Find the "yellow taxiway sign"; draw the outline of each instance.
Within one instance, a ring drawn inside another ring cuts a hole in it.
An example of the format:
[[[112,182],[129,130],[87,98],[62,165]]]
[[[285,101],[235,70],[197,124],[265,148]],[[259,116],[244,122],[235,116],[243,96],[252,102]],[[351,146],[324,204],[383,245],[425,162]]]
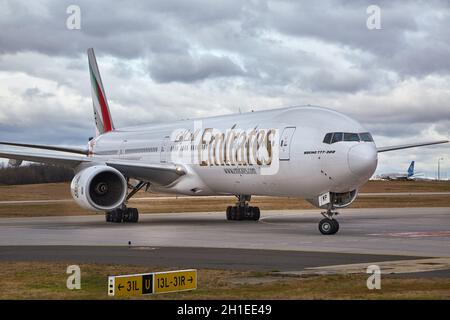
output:
[[[183,291],[192,290],[196,289],[197,285],[197,274],[196,270],[179,270],[181,271],[162,272],[158,273],[154,273],[154,293],[163,293],[179,291]]]
[[[193,269],[187,270],[179,270],[175,271],[128,275],[110,276],[108,278],[108,295],[121,297],[130,296],[136,296],[157,293],[164,293],[182,291],[193,290],[197,288],[197,270]]]

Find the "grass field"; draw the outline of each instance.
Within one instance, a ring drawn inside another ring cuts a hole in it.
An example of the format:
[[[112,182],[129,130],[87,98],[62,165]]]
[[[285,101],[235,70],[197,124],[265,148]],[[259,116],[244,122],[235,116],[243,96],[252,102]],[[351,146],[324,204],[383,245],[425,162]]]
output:
[[[450,279],[403,279],[390,276],[382,277],[381,290],[368,290],[366,286],[367,275],[346,275],[320,276],[305,278],[272,276],[269,272],[247,272],[227,270],[213,270],[207,269],[198,271],[198,289],[194,291],[166,294],[143,296],[144,299],[304,299],[450,299]],[[8,262],[0,264],[2,270],[0,299],[115,299],[107,296],[107,275],[128,274],[172,270],[176,269],[149,267],[86,264],[80,265],[81,271],[81,290],[67,290],[66,285],[67,276],[66,271],[68,264],[60,263],[45,263]]]
[[[50,183],[46,184],[16,185],[0,186],[0,201],[19,200],[48,200],[69,199],[71,198],[70,189],[70,183]],[[370,181],[359,190],[362,193],[398,192],[450,192],[450,181]],[[147,197],[168,196],[161,194],[155,194],[140,192],[134,197]]]
[[[199,212],[224,211],[227,206],[235,203],[235,197],[201,198],[188,198],[184,197],[178,198],[173,196],[169,199],[160,197],[169,195],[161,195],[139,192],[136,196],[136,200],[131,200],[130,205],[138,208],[141,213]],[[60,183],[58,184],[44,184],[9,186],[0,186],[0,201],[53,200],[71,199],[69,183]],[[58,203],[8,204],[0,204],[0,217],[42,216],[90,215],[95,213],[82,209],[72,201]],[[372,197],[360,196],[350,207],[354,208],[399,207],[443,207],[450,206],[450,195],[429,195],[425,196],[406,196],[390,197],[382,196]],[[450,182],[446,181],[370,181],[360,189],[360,193],[408,192],[450,192]],[[253,197],[251,204],[258,207],[262,210],[293,209],[313,209],[314,207],[306,201],[299,198],[267,197]],[[138,200],[143,197],[152,197],[152,200]]]

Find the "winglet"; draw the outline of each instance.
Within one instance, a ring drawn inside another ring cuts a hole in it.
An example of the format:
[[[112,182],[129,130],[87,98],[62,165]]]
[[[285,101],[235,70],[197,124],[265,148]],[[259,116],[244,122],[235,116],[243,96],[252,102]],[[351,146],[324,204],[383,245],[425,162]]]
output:
[[[98,135],[114,130],[114,127],[105,93],[101,79],[96,60],[93,48],[89,48],[87,51],[89,64],[89,68],[91,84],[91,91],[93,103],[94,114],[96,127]]]

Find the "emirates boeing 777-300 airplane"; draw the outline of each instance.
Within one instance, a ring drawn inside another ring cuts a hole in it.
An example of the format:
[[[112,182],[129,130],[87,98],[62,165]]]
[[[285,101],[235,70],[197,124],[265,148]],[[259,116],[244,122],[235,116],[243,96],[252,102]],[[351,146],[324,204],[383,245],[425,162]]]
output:
[[[1,142],[0,157],[9,158],[11,164],[20,165],[22,161],[28,161],[68,166],[74,169],[75,175],[71,184],[71,193],[76,202],[86,209],[105,212],[107,222],[138,222],[138,209],[125,206],[128,200],[142,188],[148,191],[200,196],[207,195],[236,195],[237,203],[226,208],[226,219],[231,220],[260,220],[260,208],[248,205],[252,195],[303,197],[317,207],[323,209],[319,230],[322,234],[335,234],[339,229],[334,210],[348,206],[356,199],[359,188],[369,180],[377,166],[377,153],[449,142],[444,140],[377,148],[371,135],[360,123],[341,113],[325,108],[309,106],[285,108],[263,111],[179,121],[154,125],[115,128],[100,76],[93,49],[88,49],[88,55],[95,123],[98,134],[88,142],[87,149],[6,142]]]

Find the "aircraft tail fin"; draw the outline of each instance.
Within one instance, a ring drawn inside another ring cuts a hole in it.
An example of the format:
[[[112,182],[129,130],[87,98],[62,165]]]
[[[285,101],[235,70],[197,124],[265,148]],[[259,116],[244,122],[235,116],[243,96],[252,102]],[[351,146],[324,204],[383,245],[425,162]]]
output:
[[[98,135],[114,130],[114,127],[105,93],[101,79],[95,56],[93,48],[89,48],[87,51],[89,64],[89,68],[91,84],[91,92],[93,103],[94,115],[97,134]]]
[[[414,175],[414,167],[415,161],[412,161],[408,169],[407,174],[408,172],[408,177],[410,177]]]

